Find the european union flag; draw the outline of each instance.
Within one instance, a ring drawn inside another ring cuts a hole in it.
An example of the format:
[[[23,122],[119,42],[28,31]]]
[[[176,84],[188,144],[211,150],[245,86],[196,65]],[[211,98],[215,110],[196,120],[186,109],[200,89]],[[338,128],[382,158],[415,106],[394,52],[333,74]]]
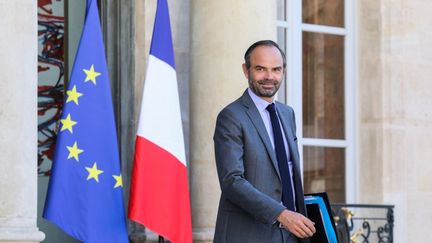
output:
[[[67,92],[67,98],[65,102],[61,118],[49,187],[44,210],[44,217],[58,226],[73,237],[87,243],[115,243],[129,242],[127,233],[126,220],[124,210],[122,178],[120,172],[120,164],[115,123],[107,68],[97,7],[97,0],[88,0],[85,21]]]

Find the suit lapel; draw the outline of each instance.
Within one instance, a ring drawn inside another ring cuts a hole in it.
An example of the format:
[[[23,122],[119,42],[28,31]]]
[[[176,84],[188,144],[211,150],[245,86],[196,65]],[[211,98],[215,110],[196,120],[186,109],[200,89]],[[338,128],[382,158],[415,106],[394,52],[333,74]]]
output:
[[[286,139],[289,146],[289,151],[291,156],[291,160],[297,160],[294,162],[298,162],[297,156],[294,150],[295,146],[296,145],[294,140],[295,136],[296,135],[292,133],[292,129],[290,129],[290,128],[295,125],[291,123],[293,122],[288,120],[289,115],[284,112],[283,113],[281,108],[280,110],[278,107],[278,105],[276,105],[276,108],[279,115],[279,118],[282,124],[283,130],[285,134]]]
[[[277,108],[280,115],[279,117],[281,121],[287,140],[288,145],[291,156],[291,160],[293,164],[293,175],[296,197],[296,201],[297,211],[305,215],[306,215],[306,211],[304,203],[304,199],[302,182],[300,170],[300,164],[297,146],[297,142],[295,139],[295,135],[293,132],[294,129],[291,129],[291,126],[294,126],[293,121],[289,119],[291,116],[290,114],[286,113],[284,109],[279,109]],[[309,242],[308,240],[304,242]]]
[[[264,124],[258,110],[246,90],[243,95],[242,97],[243,103],[247,108],[246,112],[254,125],[258,133],[261,138],[266,149],[271,159],[271,161],[276,172],[280,180],[280,176],[277,161],[275,152],[271,144],[271,142]]]

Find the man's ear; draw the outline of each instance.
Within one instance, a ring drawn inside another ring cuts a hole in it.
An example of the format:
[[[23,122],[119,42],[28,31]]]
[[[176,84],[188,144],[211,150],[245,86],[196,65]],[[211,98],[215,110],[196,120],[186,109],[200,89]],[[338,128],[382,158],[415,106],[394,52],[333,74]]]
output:
[[[245,63],[243,63],[242,66],[243,72],[247,80],[248,79],[249,79],[248,75],[249,76],[248,70]]]

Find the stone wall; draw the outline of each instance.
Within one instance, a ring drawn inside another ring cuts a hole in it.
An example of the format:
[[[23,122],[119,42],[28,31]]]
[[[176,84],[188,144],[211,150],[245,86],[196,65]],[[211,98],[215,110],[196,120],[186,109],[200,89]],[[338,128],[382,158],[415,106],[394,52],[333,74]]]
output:
[[[432,155],[432,84],[430,80],[432,66],[432,35],[429,29],[432,18],[428,11],[432,6],[432,2],[419,0],[392,0],[378,1],[366,0],[358,2],[359,83],[359,104],[360,112],[359,133],[360,145],[359,149],[360,187],[359,193],[361,202],[395,204],[395,242],[424,242],[432,225],[432,206],[432,175],[432,166],[430,162]]]

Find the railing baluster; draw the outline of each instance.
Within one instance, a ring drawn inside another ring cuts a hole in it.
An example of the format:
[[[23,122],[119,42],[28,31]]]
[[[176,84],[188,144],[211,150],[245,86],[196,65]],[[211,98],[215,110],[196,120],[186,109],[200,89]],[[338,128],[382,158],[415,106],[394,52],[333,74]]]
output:
[[[394,205],[383,205],[361,204],[333,204],[331,205],[335,221],[337,234],[338,235],[339,243],[393,243],[394,214],[393,213]]]

